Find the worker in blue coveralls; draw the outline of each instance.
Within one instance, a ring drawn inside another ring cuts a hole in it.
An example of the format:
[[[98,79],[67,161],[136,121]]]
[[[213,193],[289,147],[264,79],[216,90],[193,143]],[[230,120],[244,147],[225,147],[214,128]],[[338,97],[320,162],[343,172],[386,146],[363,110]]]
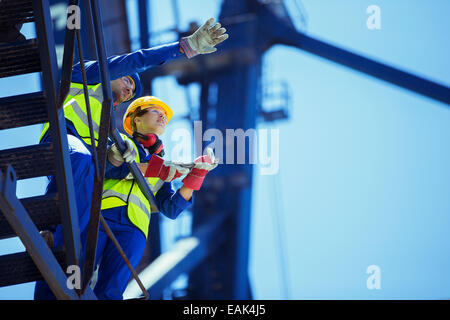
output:
[[[143,49],[127,54],[109,57],[107,61],[111,82],[114,104],[118,105],[142,94],[142,88],[138,73],[184,55],[189,59],[199,54],[207,54],[217,51],[216,45],[224,41],[228,38],[226,31],[214,18],[210,18],[190,36],[184,37],[177,42],[148,49]],[[94,178],[94,167],[91,151],[91,140],[87,118],[87,112],[85,103],[80,64],[73,66],[72,78],[69,93],[63,104],[66,123],[68,142],[75,192],[79,226],[81,235],[82,251],[85,247],[87,236],[85,230],[88,226]],[[89,61],[85,63],[95,143],[97,143],[101,111],[103,99],[100,75],[97,61]],[[38,281],[36,285],[34,299],[55,299],[45,281]],[[62,228],[59,224],[48,242],[55,247],[63,246]],[[48,122],[44,126],[39,143],[50,142]],[[57,188],[55,178],[51,177],[46,193],[56,192]],[[127,149],[123,156],[128,157],[133,150],[132,144],[126,139]]]
[[[123,125],[124,129],[131,137],[123,136],[124,140],[132,141],[134,152],[127,157],[122,156],[113,143],[108,150],[108,158],[105,174],[105,179],[102,197],[102,214],[131,264],[133,268],[136,268],[144,252],[149,228],[151,209],[149,202],[133,179],[126,162],[135,160],[155,196],[156,204],[161,212],[169,218],[174,219],[184,210],[192,204],[193,190],[199,190],[208,172],[215,168],[219,164],[211,149],[207,149],[208,154],[197,158],[190,165],[165,161],[162,157],[164,152],[162,143],[158,136],[164,133],[166,126],[173,114],[169,106],[159,99],[152,96],[147,96],[136,99],[132,102],[125,113]],[[119,300],[123,299],[123,294],[130,279],[131,272],[101,224],[99,231],[96,259],[98,267],[98,276],[95,284],[94,291],[98,299],[110,299]],[[182,175],[186,175],[180,189],[174,192],[170,182]]]

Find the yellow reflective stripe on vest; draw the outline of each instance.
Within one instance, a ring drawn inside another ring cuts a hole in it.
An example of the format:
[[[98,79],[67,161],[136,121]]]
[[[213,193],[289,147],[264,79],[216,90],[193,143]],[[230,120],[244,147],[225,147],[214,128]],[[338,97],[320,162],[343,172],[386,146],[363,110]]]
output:
[[[102,210],[123,206],[127,206],[127,214],[130,221],[143,232],[147,239],[148,234],[148,229],[150,221],[151,209],[149,202],[140,189],[137,183],[134,179],[105,179],[102,197]],[[159,191],[164,184],[164,181],[158,178],[145,178],[154,196]],[[139,163],[140,159],[138,149],[133,140],[122,134],[121,135],[123,139],[132,141],[134,147],[137,155],[135,161]]]
[[[127,206],[127,211],[128,217],[133,224],[143,232],[146,238],[148,234],[148,228],[150,221],[151,209],[148,201],[140,190],[138,185],[132,180],[121,180],[109,189],[104,188],[101,209],[102,210],[123,206]],[[149,185],[154,195],[157,193],[164,183],[165,182],[158,178],[151,178],[154,179],[158,179],[153,186],[149,180]],[[116,179],[107,179],[107,182]],[[118,191],[117,189],[122,190],[122,192]]]
[[[84,125],[89,129],[89,123],[87,113],[84,112],[78,103],[75,99],[73,99],[68,102],[72,108],[75,113]],[[92,123],[95,137],[96,139],[98,138],[99,128],[99,124],[93,119],[92,118],[93,122]]]
[[[157,179],[159,180],[155,183],[157,184],[151,185],[153,184],[149,183],[150,188],[154,195],[155,194],[156,194],[162,186],[164,183],[164,181],[160,179]],[[147,181],[149,182],[148,179],[147,177]]]
[[[102,195],[103,199],[104,200],[102,201],[107,200],[106,198],[110,197],[114,197],[118,198],[124,202],[123,206],[127,204],[127,202],[131,202],[138,206],[140,208],[150,217],[150,213],[148,210],[147,206],[143,203],[139,197],[131,193],[132,194],[124,194],[111,189],[109,189],[104,191]],[[151,190],[155,195],[157,193],[164,183],[164,181],[160,179],[159,179],[155,185],[153,187],[150,183],[149,185]],[[102,203],[102,210],[105,209],[103,205],[103,201]]]
[[[102,199],[101,208],[101,210],[105,210],[107,209],[114,208],[127,205],[127,202],[117,197],[113,196],[109,197],[106,197]]]
[[[78,88],[78,86],[71,86],[69,90],[68,96],[71,96],[84,95],[84,90],[82,86],[80,87],[82,88]],[[99,97],[97,91],[95,91],[91,88],[92,89],[88,89],[88,93],[90,97],[95,97],[100,100],[102,100],[102,97]],[[101,89],[100,92],[101,94]]]
[[[104,198],[109,197],[116,197],[125,202],[125,205],[130,202],[136,205],[146,214],[149,219],[150,217],[150,213],[147,207],[141,200],[139,197],[131,193],[129,196],[125,194],[122,194],[116,191],[112,190],[106,190],[102,195]],[[102,204],[102,208],[103,210],[103,206]]]
[[[86,144],[91,145],[88,117],[84,94],[83,85],[78,83],[71,83],[68,95],[64,102],[64,108],[65,118],[71,121],[78,134]],[[101,88],[101,84],[87,86],[91,111],[94,134],[94,138],[97,144],[101,114],[101,111],[103,99],[103,94]],[[40,141],[49,129],[49,124],[45,123],[40,137]]]

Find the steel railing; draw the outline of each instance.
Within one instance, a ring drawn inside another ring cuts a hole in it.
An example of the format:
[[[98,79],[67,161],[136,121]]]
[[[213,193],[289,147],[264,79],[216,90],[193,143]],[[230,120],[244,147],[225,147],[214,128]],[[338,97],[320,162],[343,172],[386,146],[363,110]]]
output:
[[[137,281],[144,294],[145,300],[149,298],[148,293],[143,285],[114,235],[105,221],[100,215],[108,141],[109,136],[122,154],[126,151],[126,146],[117,128],[114,115],[112,117],[113,107],[112,94],[108,69],[102,23],[98,0],[86,0],[85,3],[90,6],[98,60],[102,86],[103,100],[97,148],[96,146],[92,122],[92,117],[87,86],[80,31],[76,29],[72,30],[66,29],[66,33],[60,91],[60,108],[67,96],[70,86],[75,45],[75,36],[77,40],[78,52],[80,62],[89,128],[91,138],[92,154],[95,171],[90,217],[88,227],[88,235],[85,253],[85,261],[83,266],[81,295],[85,292],[93,275],[98,235],[99,223],[101,222],[110,239],[111,239],[130,270],[133,278]],[[154,196],[146,180],[134,161],[128,167],[139,187],[151,205],[152,212],[159,212]],[[70,5],[78,5],[78,0],[70,0]]]

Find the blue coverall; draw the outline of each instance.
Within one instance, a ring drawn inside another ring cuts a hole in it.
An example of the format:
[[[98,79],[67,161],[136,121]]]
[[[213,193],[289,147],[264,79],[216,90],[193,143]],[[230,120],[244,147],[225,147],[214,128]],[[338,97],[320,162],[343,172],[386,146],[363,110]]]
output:
[[[123,299],[123,294],[130,279],[131,273],[113,243],[108,237],[102,225],[99,232],[96,256],[96,266],[99,262],[98,277],[94,290],[98,299],[104,299],[119,300]],[[122,206],[114,208],[102,210],[102,214],[128,258],[133,268],[136,268],[144,252],[146,241],[145,234],[128,220],[127,206]],[[165,182],[155,195],[156,203],[161,213],[171,219],[176,219],[181,212],[192,205],[193,197],[188,201],[181,196],[178,191],[174,192],[170,182]],[[124,179],[129,173],[128,165],[124,164],[120,167],[115,167],[108,162],[105,169],[105,179]],[[150,160],[151,155],[146,156],[143,146],[133,139],[139,151],[139,158],[146,162]],[[85,241],[87,237],[87,229],[82,235],[82,239]]]
[[[86,231],[89,220],[91,202],[95,170],[92,158],[91,150],[91,146],[84,143],[77,133],[72,123],[66,119],[66,127],[68,136],[69,154],[71,162],[76,201],[77,206],[79,227],[81,234]],[[168,61],[179,57],[183,55],[180,51],[178,42],[160,46],[148,49],[143,49],[127,54],[109,57],[107,60],[111,81],[124,76],[144,71],[154,66],[161,65]],[[98,61],[87,61],[85,64],[86,76],[88,85],[97,84],[101,82]],[[54,299],[53,295],[45,281],[41,280],[36,282],[34,298],[38,300],[45,299]],[[63,246],[62,226],[58,225],[54,234],[54,247],[59,247]],[[73,66],[72,77],[72,82],[82,83],[81,67],[79,63]],[[56,179],[52,175],[47,189],[46,194],[57,192]],[[50,142],[50,136],[48,131],[41,141],[41,143]],[[84,252],[84,245],[81,250]]]

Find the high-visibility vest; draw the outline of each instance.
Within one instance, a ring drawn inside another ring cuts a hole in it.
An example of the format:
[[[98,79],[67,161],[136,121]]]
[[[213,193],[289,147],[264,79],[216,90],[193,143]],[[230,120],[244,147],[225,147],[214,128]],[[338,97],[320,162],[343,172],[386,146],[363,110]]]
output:
[[[83,87],[83,84],[71,82],[70,89],[63,105],[65,118],[72,122],[78,134],[86,144],[91,145],[88,119]],[[95,143],[97,146],[103,98],[101,83],[93,85],[87,85],[91,112]],[[43,137],[49,129],[49,123],[45,123],[39,140],[41,141]]]
[[[129,220],[144,233],[145,237],[147,238],[150,220],[151,207],[149,202],[140,189],[137,183],[134,179],[129,180],[125,179],[105,179],[104,182],[101,210],[123,206],[127,206],[127,212]],[[158,178],[146,178],[152,192],[155,195],[165,182]],[[131,139],[124,135],[121,136],[125,139],[128,139],[132,141],[137,155],[135,161],[140,163],[139,154],[137,147]]]

